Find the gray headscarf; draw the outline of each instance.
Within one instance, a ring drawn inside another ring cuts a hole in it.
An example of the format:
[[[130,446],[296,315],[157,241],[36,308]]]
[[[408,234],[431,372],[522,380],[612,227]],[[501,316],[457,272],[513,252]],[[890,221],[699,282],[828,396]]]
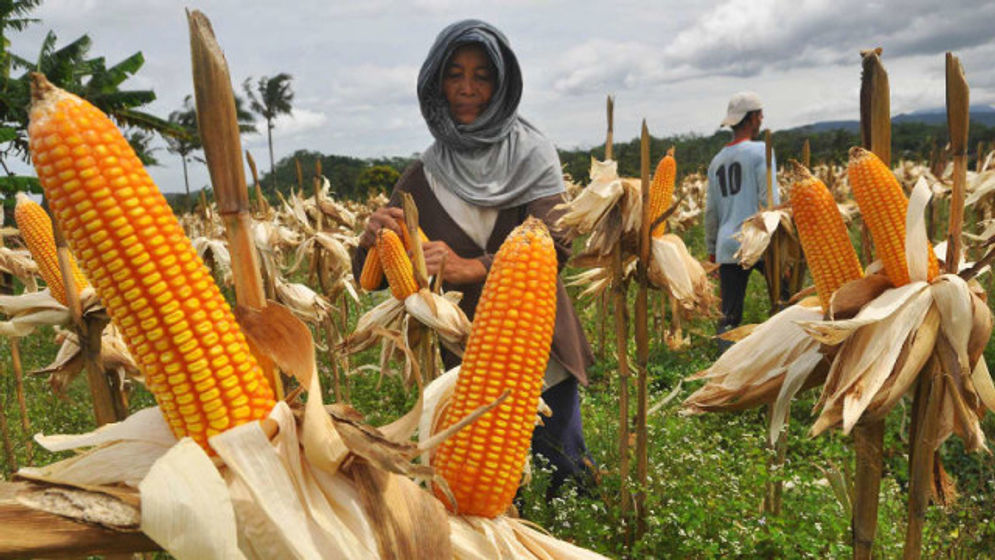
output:
[[[449,25],[439,34],[419,73],[417,89],[421,110],[435,141],[421,156],[426,171],[453,193],[470,204],[501,209],[526,203],[539,198],[565,191],[559,158],[553,144],[533,126],[516,113],[522,91],[522,77],[518,62],[504,35],[490,24],[477,20],[465,20]],[[464,125],[454,121],[441,87],[445,67],[453,52],[459,47],[471,43],[482,45],[496,69],[496,87],[487,108],[474,122]]]

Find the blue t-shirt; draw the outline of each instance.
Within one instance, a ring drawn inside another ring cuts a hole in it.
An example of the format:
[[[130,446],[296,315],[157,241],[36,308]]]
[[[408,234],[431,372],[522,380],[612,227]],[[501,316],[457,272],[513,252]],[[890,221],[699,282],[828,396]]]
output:
[[[742,141],[724,147],[712,160],[708,169],[708,187],[705,214],[706,247],[709,254],[715,254],[717,264],[735,263],[734,255],[739,248],[739,242],[732,236],[739,231],[742,222],[760,210],[767,203],[765,143],[757,141]],[[779,204],[776,176],[776,160],[772,155],[772,179],[774,204]]]

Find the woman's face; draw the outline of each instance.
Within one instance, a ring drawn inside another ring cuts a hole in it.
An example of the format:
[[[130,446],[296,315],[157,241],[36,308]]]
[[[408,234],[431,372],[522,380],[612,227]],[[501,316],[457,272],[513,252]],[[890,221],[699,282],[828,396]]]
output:
[[[482,47],[475,45],[460,46],[452,55],[443,74],[442,87],[443,93],[449,104],[450,112],[456,122],[462,124],[470,124],[486,109],[492,96],[495,85],[495,77],[488,57]]]

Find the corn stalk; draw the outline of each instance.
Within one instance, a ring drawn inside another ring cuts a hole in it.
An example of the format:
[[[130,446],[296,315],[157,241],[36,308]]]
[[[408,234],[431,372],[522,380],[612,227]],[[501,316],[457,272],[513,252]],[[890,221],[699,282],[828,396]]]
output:
[[[852,523],[853,557],[858,560],[871,558],[876,531],[881,477],[883,466],[883,449],[884,419],[859,422],[854,428],[854,436],[856,460]],[[890,162],[890,92],[887,73],[880,60],[881,48],[862,52],[861,117],[862,142],[865,148],[872,150],[885,162]],[[870,238],[866,225],[861,222],[861,233],[865,262],[869,262]]]
[[[225,225],[231,256],[237,304],[256,311],[266,307],[266,298],[251,230],[251,219],[247,188],[241,158],[241,144],[230,77],[226,61],[207,18],[199,12],[187,12],[190,30],[193,77],[199,129],[220,215]],[[272,387],[278,400],[284,397],[283,384],[273,362],[250,344],[252,350]]]
[[[13,373],[15,377],[16,391],[16,395],[20,416],[22,433],[25,438],[26,451],[27,457],[27,464],[31,466],[33,459],[33,447],[32,432],[30,422],[27,411],[24,387],[24,375],[20,352],[18,339],[14,337],[9,338]]]
[[[648,463],[648,434],[647,419],[648,397],[648,356],[649,352],[648,327],[648,272],[650,253],[650,238],[651,222],[649,198],[650,183],[649,176],[649,134],[645,119],[642,124],[640,160],[641,164],[642,218],[639,243],[639,259],[637,267],[637,275],[638,289],[634,309],[637,362],[636,458],[636,476],[637,486],[635,498],[636,528],[637,539],[646,532],[646,513],[645,506]]]
[[[30,436],[31,432],[30,423],[27,413],[23,380],[23,371],[20,356],[18,339],[10,336],[7,340],[10,346],[11,362],[15,380],[15,390],[21,419],[22,435],[27,436],[26,447],[28,464],[31,465],[33,454],[33,442]],[[3,399],[0,399],[0,430],[2,434],[5,453],[12,472],[18,469],[9,432]],[[0,248],[4,245],[3,236],[0,234]],[[8,285],[4,284],[4,292]]]
[[[4,454],[7,464],[12,472],[16,472],[18,468],[16,457],[14,451],[7,420],[6,410],[4,404],[4,399],[0,399],[0,434],[3,440]],[[7,340],[14,340],[12,338]]]
[[[74,329],[77,335],[92,397],[96,421],[98,426],[122,420],[128,416],[128,407],[119,383],[104,370],[101,357],[101,335],[104,328],[109,321],[109,317],[103,312],[84,315],[71,268],[71,255],[65,239],[58,225],[53,220],[53,229],[57,250],[57,255],[68,307],[71,315]]]
[[[611,289],[613,298],[616,339],[616,355],[619,373],[619,431],[620,521],[624,530],[627,543],[631,535],[631,528],[629,521],[632,509],[631,492],[629,485],[630,465],[629,450],[630,446],[629,415],[629,380],[630,376],[628,360],[628,331],[626,287],[624,281],[622,258],[622,242],[620,236],[614,247],[611,257],[611,272],[612,276]],[[605,161],[613,160],[613,96],[607,96],[607,129],[605,147]],[[622,221],[620,206],[614,206],[605,219]]]
[[[943,373],[939,364],[934,364],[920,379],[913,407],[914,423],[910,439],[908,524],[903,555],[904,560],[918,560],[921,556],[922,529],[934,482],[935,464],[938,460],[935,452],[939,444],[939,411],[947,378]],[[959,59],[948,51],[946,55],[946,102],[951,154],[954,162],[953,187],[951,193],[947,251],[945,265],[947,273],[956,274],[959,266],[967,165],[967,143],[969,128],[969,89]]]
[[[764,256],[764,269],[770,304],[770,315],[775,315],[781,306],[782,260],[783,247],[786,241],[784,227],[780,224],[771,235],[770,242]],[[771,131],[767,129],[764,136],[765,148],[767,210],[774,209],[774,180],[772,137]],[[783,481],[768,481],[765,486],[763,510],[766,514],[776,516],[780,514],[780,505],[783,488]],[[786,435],[783,431],[773,445],[774,457],[767,463],[768,474],[779,471],[784,463],[786,455]],[[768,414],[772,414],[772,408],[768,406]]]

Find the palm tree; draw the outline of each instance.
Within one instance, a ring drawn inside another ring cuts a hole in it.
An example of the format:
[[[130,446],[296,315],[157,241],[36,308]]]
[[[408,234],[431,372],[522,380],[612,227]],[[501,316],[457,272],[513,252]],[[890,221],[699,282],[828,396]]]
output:
[[[191,153],[202,147],[197,129],[196,112],[191,95],[187,95],[184,99],[182,109],[171,112],[168,117],[168,121],[183,130],[184,134],[165,137],[168,152],[178,154],[181,158],[187,199],[189,200],[190,194],[187,164],[188,159],[193,159],[201,162],[205,161]]]
[[[258,81],[254,92],[251,82],[252,78],[247,78],[243,83],[243,88],[249,98],[251,110],[263,117],[266,121],[267,127],[269,154],[271,165],[271,176],[274,182],[273,186],[275,189],[275,169],[272,140],[272,131],[274,127],[274,120],[279,114],[291,114],[291,102],[294,95],[290,88],[291,75],[285,73],[281,73],[271,78],[263,76]]]

